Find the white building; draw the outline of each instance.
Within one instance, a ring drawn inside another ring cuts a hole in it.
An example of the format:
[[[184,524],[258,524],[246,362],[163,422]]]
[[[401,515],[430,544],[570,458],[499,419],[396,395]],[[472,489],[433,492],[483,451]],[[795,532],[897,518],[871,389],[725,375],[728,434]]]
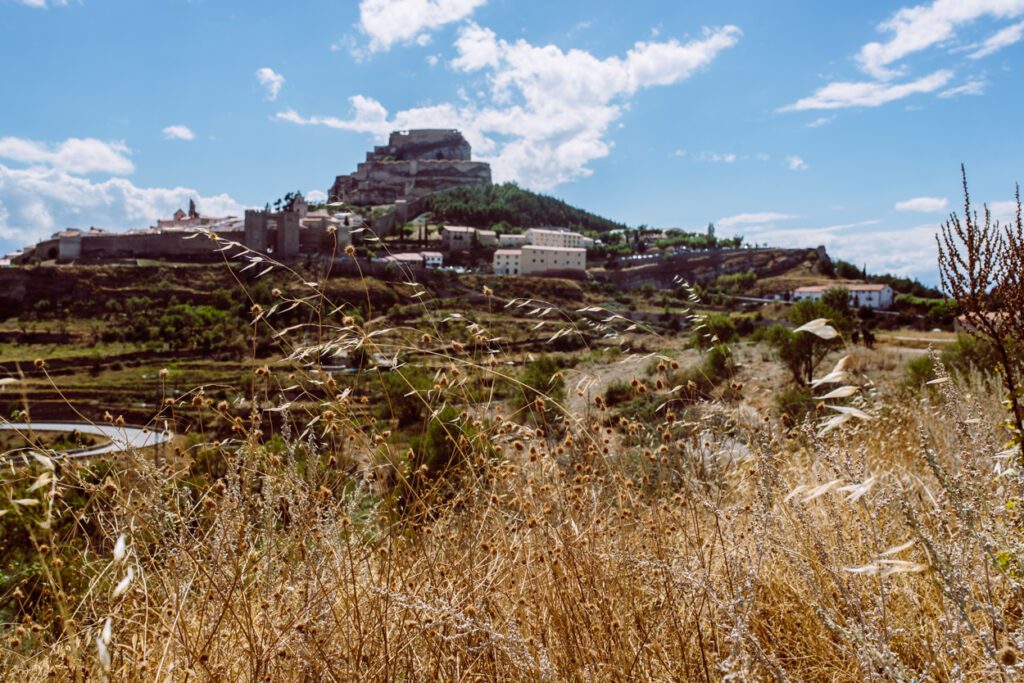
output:
[[[426,267],[433,268],[441,267],[443,264],[443,256],[442,252],[434,251],[423,251],[421,253]]]
[[[497,235],[494,231],[477,229],[476,233],[479,246],[484,247],[494,247],[498,245],[498,240]]]
[[[499,249],[495,252],[493,266],[495,274],[504,275],[525,275],[557,271],[586,271],[586,250],[582,248],[547,246],[528,244],[519,249]]]
[[[527,244],[556,247],[585,248],[593,245],[593,239],[568,230],[531,228],[525,232],[525,239]]]
[[[493,270],[496,275],[520,275],[521,250],[517,249],[499,249],[495,251],[493,262]]]
[[[879,284],[843,284],[839,285],[821,285],[801,287],[796,289],[792,292],[793,301],[812,300],[820,300],[825,292],[830,289],[839,288],[848,290],[849,296],[849,305],[854,308],[888,309],[892,307],[894,299],[894,293],[890,286]]]
[[[423,267],[425,260],[423,254],[412,252],[404,252],[387,255],[381,259],[384,262],[417,267]]]
[[[527,236],[523,233],[504,233],[499,236],[499,243],[501,247],[514,248],[524,246],[527,242]]]
[[[442,243],[447,251],[465,251],[475,247],[493,247],[498,245],[498,239],[496,233],[490,230],[483,230],[470,227],[444,225],[441,230]]]

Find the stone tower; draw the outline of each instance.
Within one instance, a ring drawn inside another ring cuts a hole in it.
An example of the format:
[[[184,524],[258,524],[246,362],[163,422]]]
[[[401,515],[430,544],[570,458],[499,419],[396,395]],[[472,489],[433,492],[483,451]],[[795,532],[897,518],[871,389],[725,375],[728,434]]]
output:
[[[266,253],[268,245],[267,242],[267,228],[268,216],[266,210],[246,210],[244,222],[244,242],[246,247],[260,253]]]
[[[278,214],[277,225],[276,243],[274,255],[277,260],[284,261],[293,260],[298,257],[300,241],[299,237],[300,223],[300,212],[286,211]]]

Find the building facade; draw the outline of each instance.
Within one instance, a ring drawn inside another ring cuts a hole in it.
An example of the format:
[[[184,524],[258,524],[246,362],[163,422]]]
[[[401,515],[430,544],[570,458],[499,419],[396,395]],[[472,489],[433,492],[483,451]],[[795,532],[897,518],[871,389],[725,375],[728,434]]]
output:
[[[525,234],[521,233],[504,233],[499,235],[499,245],[504,248],[514,248],[524,246],[527,242],[527,238]]]
[[[499,249],[495,251],[493,262],[493,270],[496,275],[520,275],[520,267],[521,251],[518,249]]]
[[[497,246],[498,242],[497,234],[493,231],[461,226],[452,226],[444,225],[441,230],[441,239],[444,249],[449,252],[467,251],[473,248],[489,248]]]
[[[593,239],[572,231],[542,228],[530,228],[524,234],[526,244],[542,246],[576,248],[586,248],[593,245]]]
[[[586,271],[586,249],[580,248],[536,245],[528,244],[519,249],[499,249],[495,251],[493,263],[494,273],[500,275],[525,275],[564,271]]]
[[[856,284],[821,285],[801,287],[793,290],[792,297],[794,301],[810,300],[819,301],[827,290],[838,288],[846,289],[849,294],[849,305],[853,308],[864,308],[886,310],[892,307],[894,300],[894,294],[891,286],[880,284]]]

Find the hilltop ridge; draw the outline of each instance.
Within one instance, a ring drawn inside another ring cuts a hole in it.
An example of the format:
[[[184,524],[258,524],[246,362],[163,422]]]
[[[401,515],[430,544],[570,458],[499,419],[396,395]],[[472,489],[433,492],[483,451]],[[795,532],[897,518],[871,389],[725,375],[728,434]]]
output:
[[[626,225],[573,206],[562,200],[521,188],[514,183],[504,183],[455,188],[434,194],[427,198],[427,206],[436,221],[452,223],[486,229],[501,223],[511,227],[535,227],[556,226],[600,233],[627,228]]]

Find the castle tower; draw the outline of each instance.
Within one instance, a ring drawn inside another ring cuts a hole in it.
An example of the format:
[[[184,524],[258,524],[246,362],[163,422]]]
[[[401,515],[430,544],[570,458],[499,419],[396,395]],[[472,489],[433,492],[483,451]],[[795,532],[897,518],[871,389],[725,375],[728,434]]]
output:
[[[293,211],[286,211],[278,214],[276,235],[275,258],[281,261],[288,261],[297,258],[299,254],[299,245],[300,213]]]
[[[260,253],[266,253],[267,249],[267,215],[265,211],[259,210],[245,210],[244,233],[244,243],[246,247]]]

